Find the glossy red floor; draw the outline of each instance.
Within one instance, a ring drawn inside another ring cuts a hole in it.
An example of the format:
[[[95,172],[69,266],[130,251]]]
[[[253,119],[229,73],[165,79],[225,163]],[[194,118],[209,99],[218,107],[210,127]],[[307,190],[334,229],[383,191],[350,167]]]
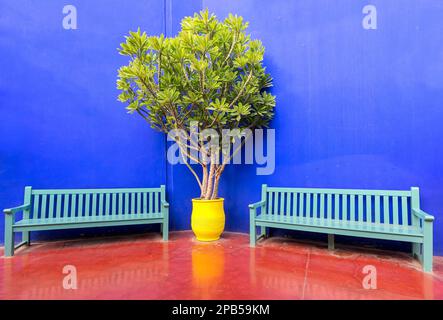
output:
[[[198,243],[190,232],[171,232],[169,242],[162,242],[158,234],[38,243],[19,249],[13,258],[0,257],[0,299],[7,299],[443,299],[443,258],[436,257],[434,275],[422,274],[419,264],[404,254],[346,248],[338,244],[338,249],[332,254],[323,243],[305,243],[279,238],[271,238],[261,242],[254,250],[249,247],[247,234],[225,233],[222,240],[212,243]],[[78,287],[75,291],[63,289],[63,268],[67,265],[76,266]],[[365,276],[362,271],[366,265],[375,266],[377,273],[377,289],[364,289],[362,283]]]

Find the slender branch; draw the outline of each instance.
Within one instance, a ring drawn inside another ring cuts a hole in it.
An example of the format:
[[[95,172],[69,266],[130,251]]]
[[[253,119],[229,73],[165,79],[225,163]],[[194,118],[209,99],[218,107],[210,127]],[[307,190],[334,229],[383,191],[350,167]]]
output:
[[[183,150],[181,148],[180,144],[178,144],[181,151],[182,151],[181,153],[183,160],[185,163],[185,164],[194,176],[197,181],[197,182],[199,186],[201,190],[202,188],[202,184],[199,177],[196,172],[192,168],[184,156]]]
[[[223,64],[228,60],[232,52],[236,42],[236,36],[238,35],[234,34],[233,36],[233,40],[229,51],[223,62]]]
[[[251,69],[247,78],[247,79],[243,85],[235,98],[231,103],[228,108],[228,109],[232,107],[235,104],[242,94],[246,86],[250,80],[252,76],[252,69]]]

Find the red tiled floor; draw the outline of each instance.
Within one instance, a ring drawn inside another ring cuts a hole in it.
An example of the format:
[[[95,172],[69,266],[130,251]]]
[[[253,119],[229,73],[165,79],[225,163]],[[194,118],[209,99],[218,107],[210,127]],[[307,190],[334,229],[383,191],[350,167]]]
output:
[[[324,243],[305,243],[279,238],[271,238],[260,242],[255,249],[249,247],[247,235],[225,232],[221,241],[210,243],[200,243],[193,238],[192,232],[171,232],[169,242],[162,242],[159,234],[73,240],[41,243],[19,249],[13,258],[0,258],[0,299],[7,299],[443,299],[443,257],[436,257],[433,276],[420,272],[420,265],[406,254],[344,247],[339,244],[337,251],[329,252]],[[78,287],[75,291],[63,289],[63,267],[67,265],[76,266]],[[362,271],[366,265],[376,266],[377,275],[377,289],[364,289],[362,283],[365,276]]]

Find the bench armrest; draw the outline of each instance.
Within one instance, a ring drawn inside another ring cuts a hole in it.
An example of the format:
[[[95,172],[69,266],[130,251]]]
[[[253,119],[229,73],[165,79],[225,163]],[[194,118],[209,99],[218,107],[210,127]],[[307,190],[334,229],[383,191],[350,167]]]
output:
[[[265,205],[266,205],[266,201],[264,200],[251,204],[249,204],[249,208],[252,209],[256,209]]]
[[[2,211],[6,214],[15,214],[17,212],[29,209],[30,208],[30,204],[25,204],[23,205],[11,208],[5,209]]]
[[[161,204],[164,208],[168,208],[169,207],[169,203],[165,201],[164,202],[162,199]]]
[[[424,220],[424,221],[428,221],[430,222],[434,221],[434,217],[419,209],[412,209],[412,213],[417,217]]]

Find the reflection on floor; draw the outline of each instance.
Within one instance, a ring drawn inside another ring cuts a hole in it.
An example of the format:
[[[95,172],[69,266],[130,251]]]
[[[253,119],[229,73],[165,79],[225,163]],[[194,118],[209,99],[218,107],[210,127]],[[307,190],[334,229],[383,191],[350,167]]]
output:
[[[310,243],[280,238],[271,238],[260,242],[256,248],[249,248],[248,235],[225,232],[221,241],[210,243],[200,243],[193,239],[192,232],[171,232],[169,242],[162,242],[158,234],[87,239],[39,243],[19,249],[13,258],[0,257],[0,299],[7,299],[443,299],[443,257],[436,257],[434,267],[435,271],[433,275],[422,273],[418,263],[405,254],[344,247],[338,244],[338,249],[331,254],[324,243]],[[362,272],[365,266],[374,266],[376,273],[376,289],[365,289],[363,284],[366,274]],[[74,273],[63,273],[63,268],[68,265],[75,267],[77,279],[77,289],[63,289],[68,277],[71,285]]]

